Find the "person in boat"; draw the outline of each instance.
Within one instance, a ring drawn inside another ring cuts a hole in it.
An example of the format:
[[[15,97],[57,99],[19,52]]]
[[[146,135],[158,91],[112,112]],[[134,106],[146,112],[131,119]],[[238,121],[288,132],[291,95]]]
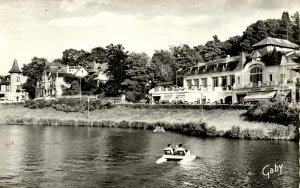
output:
[[[166,148],[164,150],[165,154],[172,154],[173,156],[173,150],[171,146],[171,144],[168,144]]]
[[[182,144],[179,144],[178,148],[176,149],[176,153],[182,153],[182,151],[185,155],[186,151],[182,146]]]
[[[175,145],[175,148],[172,150],[175,152],[173,152],[175,156],[177,153],[178,145]]]

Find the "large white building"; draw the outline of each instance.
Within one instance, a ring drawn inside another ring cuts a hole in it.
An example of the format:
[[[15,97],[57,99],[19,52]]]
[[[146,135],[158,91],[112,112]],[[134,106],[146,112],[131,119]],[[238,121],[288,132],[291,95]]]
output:
[[[188,68],[185,73],[183,80],[183,88],[171,87],[157,87],[150,90],[150,94],[154,102],[167,103],[178,102],[199,103],[210,104],[214,103],[221,104],[225,103],[229,104],[233,103],[254,102],[261,100],[286,100],[290,102],[299,102],[299,71],[300,55],[299,46],[287,40],[268,37],[253,46],[253,51],[250,55],[242,52],[240,56],[222,58],[209,62],[196,65]]]
[[[22,73],[20,69],[19,68],[17,60],[15,59],[12,66],[11,70],[9,71],[10,75],[2,76],[0,76],[0,101],[3,102],[21,102],[27,99],[28,99],[28,93],[23,90],[21,85],[25,83],[27,78],[20,73]]]

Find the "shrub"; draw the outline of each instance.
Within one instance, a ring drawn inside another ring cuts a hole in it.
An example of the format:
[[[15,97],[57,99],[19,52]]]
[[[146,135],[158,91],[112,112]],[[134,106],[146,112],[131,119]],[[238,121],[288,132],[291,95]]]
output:
[[[248,139],[262,139],[266,137],[266,136],[262,130],[260,129],[246,129],[241,132],[241,136],[243,136],[243,138]]]
[[[226,131],[224,136],[232,138],[241,138],[241,131],[239,126],[233,126],[230,130]]]
[[[206,128],[206,132],[207,136],[218,136],[218,133],[215,126],[211,126],[211,127]]]
[[[289,107],[288,103],[282,101],[278,101],[273,103],[268,101],[262,101],[260,102],[259,102],[255,105],[249,108],[246,112],[242,114],[247,120],[251,121],[255,121],[272,122],[281,124],[285,125],[294,124],[298,122],[298,112],[296,108],[294,107]]]
[[[136,104],[113,104],[115,105],[122,106],[130,108],[145,109],[200,109],[198,110],[202,109],[202,105],[181,104],[153,104],[155,105],[138,103]],[[251,106],[247,105],[236,105],[224,104],[221,104],[217,105],[203,105],[203,109],[207,110],[220,109],[231,109],[244,110],[249,108]]]

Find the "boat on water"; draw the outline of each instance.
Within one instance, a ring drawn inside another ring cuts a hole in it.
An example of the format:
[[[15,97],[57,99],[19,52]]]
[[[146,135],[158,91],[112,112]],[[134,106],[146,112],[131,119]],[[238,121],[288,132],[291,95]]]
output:
[[[165,132],[164,128],[162,127],[157,127],[152,131],[155,132]]]
[[[163,163],[169,161],[178,161],[178,163],[183,164],[191,161],[195,159],[196,157],[196,156],[191,154],[190,150],[186,150],[178,151],[175,153],[174,153],[170,150],[165,148],[163,156],[156,161],[157,164]]]

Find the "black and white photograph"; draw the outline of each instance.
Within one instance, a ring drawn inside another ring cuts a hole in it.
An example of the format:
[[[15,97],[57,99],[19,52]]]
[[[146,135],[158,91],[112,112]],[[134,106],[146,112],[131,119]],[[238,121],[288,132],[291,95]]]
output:
[[[298,188],[300,177],[299,145],[300,93],[300,0],[294,0],[5,0],[0,0],[0,188],[178,188]]]

